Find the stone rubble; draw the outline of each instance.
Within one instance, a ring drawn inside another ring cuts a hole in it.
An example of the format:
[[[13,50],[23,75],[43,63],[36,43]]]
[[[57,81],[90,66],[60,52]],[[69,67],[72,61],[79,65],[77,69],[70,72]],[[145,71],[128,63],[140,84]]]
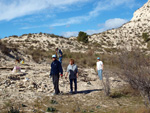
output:
[[[53,86],[52,79],[49,78],[49,74],[50,68],[51,67],[40,64],[35,64],[30,62],[30,64],[28,61],[29,66],[23,66],[27,72],[25,73],[12,73],[12,71],[10,69],[9,71],[5,70],[0,70],[1,71],[0,76],[0,103],[2,103],[8,100],[10,100],[16,98],[16,101],[22,101],[20,100],[27,101],[32,101],[37,98],[40,97],[47,96],[45,95],[49,95],[54,92]],[[98,85],[100,81],[94,69],[88,68],[86,69],[79,69],[80,72],[81,70],[78,80],[78,91],[90,90],[97,89],[102,89],[102,86]],[[111,84],[111,88],[118,87],[123,85],[126,84],[125,82],[121,80],[116,76],[113,76],[116,74],[111,73],[110,77],[109,79]],[[64,93],[68,93],[70,89],[69,82],[68,78],[67,80],[63,77],[64,78],[60,78],[60,90]],[[109,73],[106,71],[107,72],[104,71],[104,81],[105,79],[105,74]],[[35,67],[31,66],[33,65],[37,65]],[[10,66],[11,64],[13,62],[10,62]],[[46,71],[41,71],[44,70]],[[29,68],[30,66],[30,70]]]

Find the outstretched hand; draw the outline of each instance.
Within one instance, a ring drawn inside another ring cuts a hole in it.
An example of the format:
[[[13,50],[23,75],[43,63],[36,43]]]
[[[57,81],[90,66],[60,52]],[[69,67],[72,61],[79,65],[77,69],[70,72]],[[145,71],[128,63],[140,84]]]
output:
[[[62,78],[63,76],[63,74],[59,74],[61,75]]]
[[[77,73],[76,77],[78,78],[79,74]]]
[[[65,76],[65,79],[67,79],[67,76]]]

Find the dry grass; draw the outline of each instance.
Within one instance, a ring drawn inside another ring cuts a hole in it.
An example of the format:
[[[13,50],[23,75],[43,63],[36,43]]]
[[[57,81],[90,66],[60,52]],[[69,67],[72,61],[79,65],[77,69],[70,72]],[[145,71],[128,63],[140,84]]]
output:
[[[39,63],[44,62],[51,58],[52,54],[56,53],[55,52],[50,50],[48,51],[43,50],[40,48],[35,49],[31,47],[32,48],[30,48],[25,52],[29,55],[31,55],[33,60],[37,63]]]
[[[150,58],[149,56],[145,56],[145,54],[144,54],[138,50],[135,50],[131,52],[126,52],[122,53],[122,56],[120,58],[121,66],[124,71],[123,74],[124,74],[124,78],[122,79],[125,79],[132,87],[140,92],[141,96],[143,96],[144,99],[145,97],[145,104],[150,106],[150,84],[149,86],[150,80]]]
[[[0,48],[1,52],[5,54],[6,55],[8,55],[10,51],[10,50],[0,39]]]
[[[96,54],[95,55],[94,50],[90,49],[85,53],[72,53],[68,50],[64,51],[63,54],[64,52],[63,61],[63,66],[65,66],[69,64],[69,59],[72,58],[74,59],[76,64],[80,67],[85,67],[83,68],[90,67],[95,69],[96,64],[97,60],[97,57],[100,57],[102,61],[103,61],[105,66],[107,65],[107,66],[115,68],[113,67],[119,67],[119,59],[118,55],[110,54]]]
[[[139,96],[133,96],[130,94],[124,94],[124,96],[120,96],[119,98],[106,97],[102,90],[97,92],[93,92],[89,94],[85,94],[69,95],[68,94],[55,96],[48,96],[41,98],[39,98],[32,103],[20,103],[20,105],[23,104],[27,105],[27,107],[20,107],[20,111],[29,112],[27,113],[32,113],[32,111],[34,111],[38,113],[46,112],[48,108],[53,108],[57,110],[58,112],[65,113],[67,112],[72,113],[76,112],[79,113],[86,113],[90,112],[99,113],[148,113],[149,111],[150,110],[144,107],[142,98]],[[122,93],[120,92],[118,91],[118,93]],[[14,103],[14,105],[18,105],[16,104]],[[30,110],[31,112],[28,111]]]

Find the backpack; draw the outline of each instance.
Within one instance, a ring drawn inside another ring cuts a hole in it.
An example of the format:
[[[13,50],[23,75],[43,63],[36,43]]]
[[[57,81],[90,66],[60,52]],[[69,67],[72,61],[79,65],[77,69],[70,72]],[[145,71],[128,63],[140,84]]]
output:
[[[59,52],[62,56],[64,54],[62,52],[59,48]]]

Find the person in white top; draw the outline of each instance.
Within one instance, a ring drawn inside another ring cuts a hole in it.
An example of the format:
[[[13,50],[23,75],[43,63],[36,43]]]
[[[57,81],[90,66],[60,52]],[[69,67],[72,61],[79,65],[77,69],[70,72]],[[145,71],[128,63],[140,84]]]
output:
[[[97,58],[96,69],[98,73],[98,75],[101,81],[103,79],[102,75],[103,69],[103,62],[99,60],[101,59],[99,57]]]

